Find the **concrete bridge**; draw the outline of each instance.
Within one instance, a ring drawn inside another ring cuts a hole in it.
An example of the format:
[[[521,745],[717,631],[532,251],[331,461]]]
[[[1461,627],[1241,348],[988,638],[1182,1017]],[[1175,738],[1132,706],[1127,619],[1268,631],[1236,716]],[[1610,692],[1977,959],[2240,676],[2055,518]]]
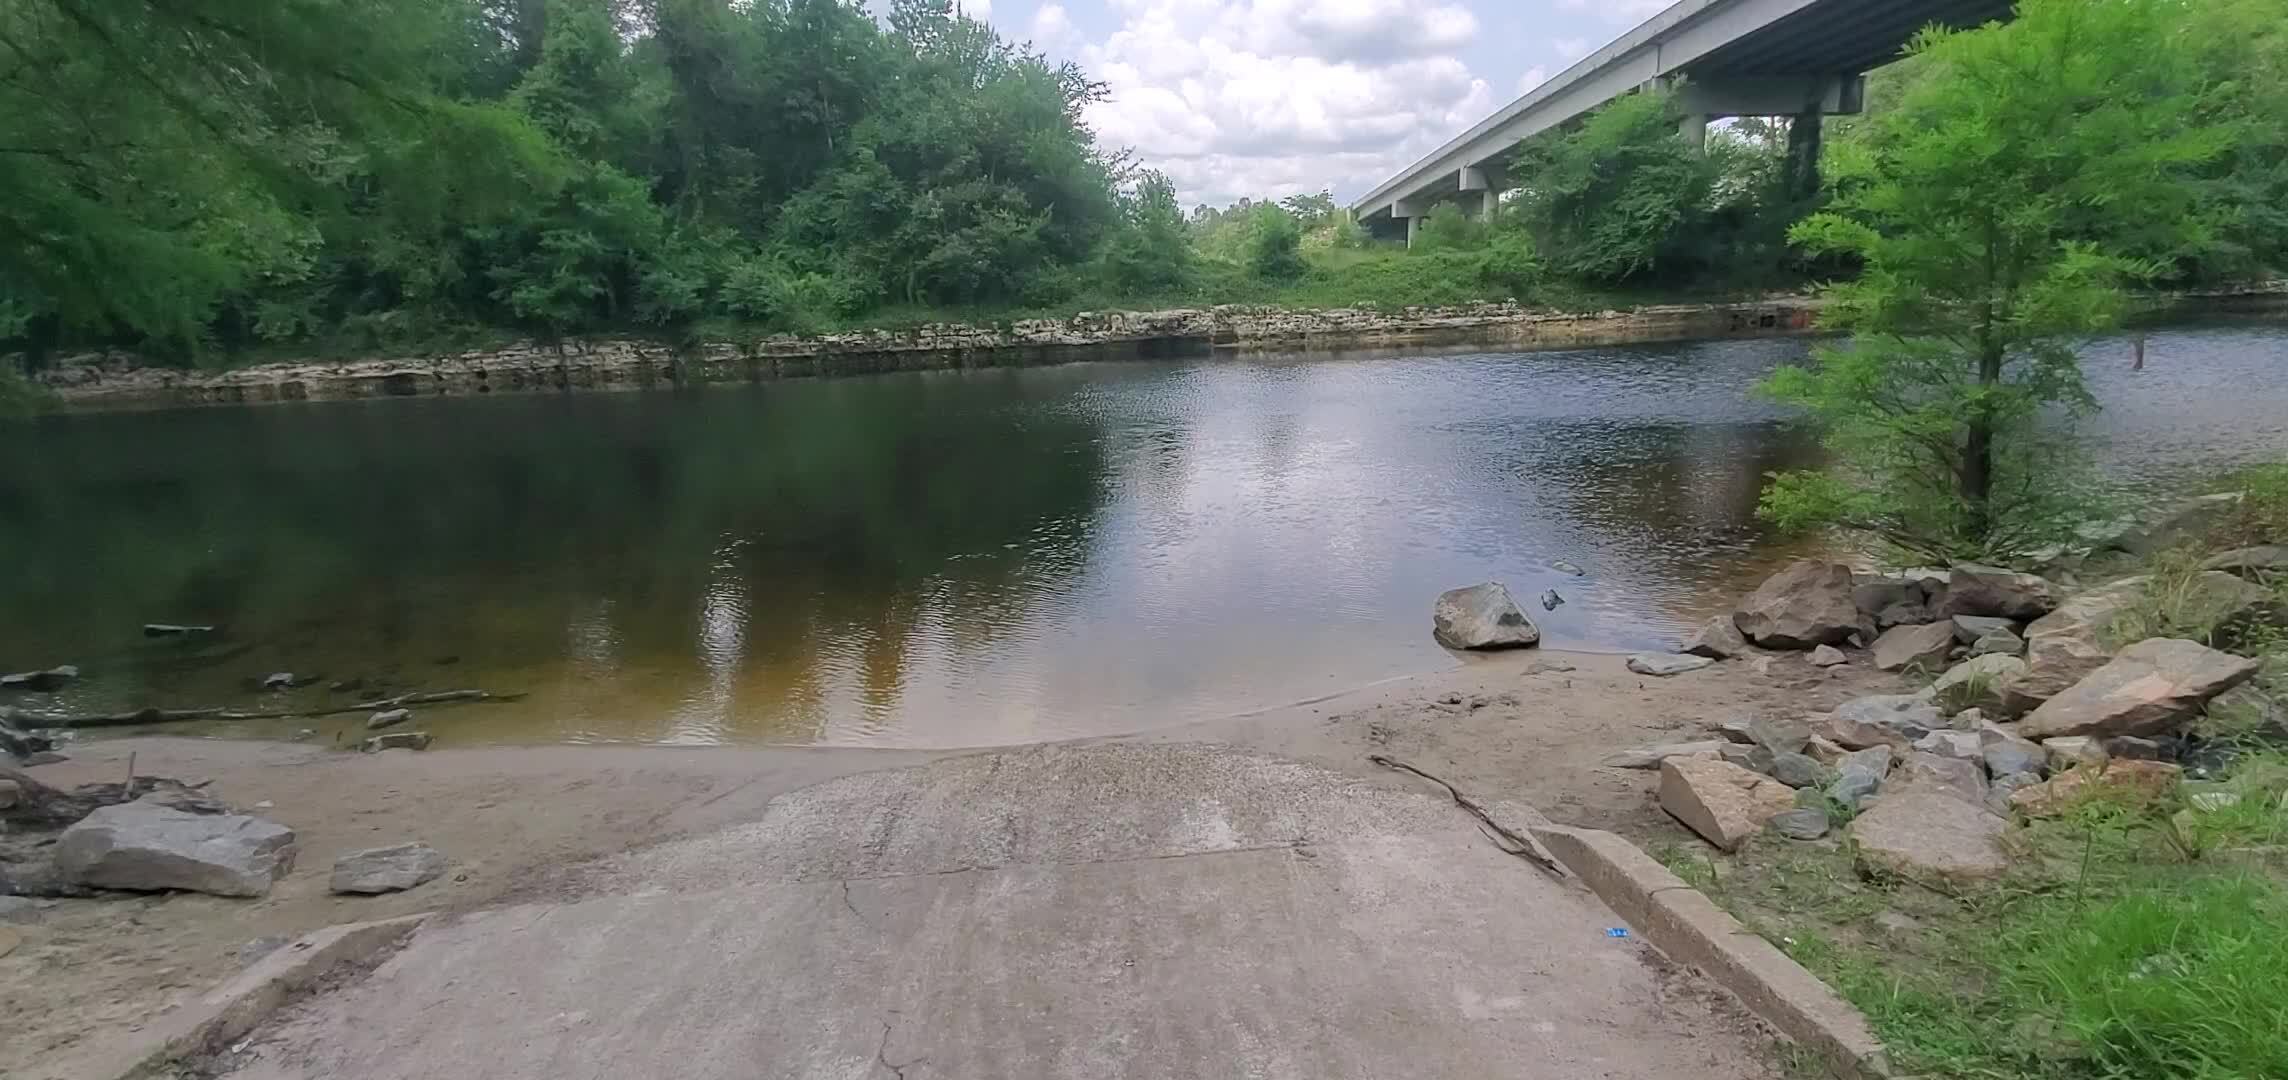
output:
[[[1865,71],[1893,60],[1912,35],[1927,25],[1969,26],[2010,17],[2011,0],[1681,0],[1521,97],[1351,204],[1357,219],[1378,234],[1404,233],[1410,243],[1422,217],[1439,201],[1457,201],[1475,215],[1488,212],[1511,182],[1517,146],[1529,137],[1573,120],[1613,98],[1644,87],[1681,82],[1685,137],[1698,143],[1711,119],[1733,116],[1790,116],[1815,121],[1791,125],[1790,159],[1805,173],[1817,159],[1818,116],[1859,111]]]

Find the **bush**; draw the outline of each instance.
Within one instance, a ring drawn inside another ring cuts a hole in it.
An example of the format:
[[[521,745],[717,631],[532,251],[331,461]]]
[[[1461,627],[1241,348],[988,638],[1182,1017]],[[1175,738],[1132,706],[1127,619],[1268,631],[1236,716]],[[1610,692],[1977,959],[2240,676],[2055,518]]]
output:
[[[1484,224],[1471,219],[1461,207],[1452,203],[1440,203],[1425,217],[1414,239],[1412,250],[1419,252],[1460,251],[1475,250],[1484,246],[1487,237]]]
[[[1284,210],[1275,206],[1267,206],[1258,212],[1248,248],[1248,266],[1254,275],[1266,281],[1292,281],[1302,277],[1308,268],[1300,252],[1301,230],[1294,218]]]
[[[1497,234],[1484,250],[1479,267],[1479,275],[1486,285],[1514,299],[1528,299],[1542,282],[1544,270],[1529,238],[1521,231],[1506,231]]]

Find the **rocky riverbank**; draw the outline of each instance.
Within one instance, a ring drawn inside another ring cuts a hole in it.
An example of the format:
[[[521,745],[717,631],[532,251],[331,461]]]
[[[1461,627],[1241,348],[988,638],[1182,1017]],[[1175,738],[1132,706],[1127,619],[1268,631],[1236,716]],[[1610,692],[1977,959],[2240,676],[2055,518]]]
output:
[[[1531,348],[1803,333],[1810,330],[1817,301],[1790,297],[1739,303],[1647,306],[1624,311],[1558,313],[1506,303],[1382,312],[1364,309],[1289,310],[1235,306],[1148,312],[1097,312],[995,325],[933,324],[906,329],[709,342],[683,349],[641,339],[590,339],[551,344],[524,342],[494,349],[440,355],[271,364],[211,372],[148,366],[125,354],[92,354],[70,359],[38,378],[69,407],[102,408],[577,390],[642,389],[913,370],[1049,364],[1082,360],[1147,359],[1232,351],[1475,344]]]

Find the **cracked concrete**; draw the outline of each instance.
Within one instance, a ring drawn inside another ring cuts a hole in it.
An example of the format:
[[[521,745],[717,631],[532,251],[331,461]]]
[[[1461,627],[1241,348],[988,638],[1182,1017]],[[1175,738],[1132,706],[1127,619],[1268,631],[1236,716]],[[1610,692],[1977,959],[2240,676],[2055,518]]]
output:
[[[618,857],[586,874],[587,900],[503,908],[435,921],[368,977],[287,1011],[230,1065],[241,1080],[624,1077],[735,1078],[1295,1077],[1493,1077],[1736,1080],[1774,1077],[1754,1024],[1632,937],[1607,937],[1617,918],[1578,884],[1558,881],[1500,850],[1437,788],[1396,788],[1214,746],[1114,744],[1031,748],[852,776],[779,797],[759,822]]]

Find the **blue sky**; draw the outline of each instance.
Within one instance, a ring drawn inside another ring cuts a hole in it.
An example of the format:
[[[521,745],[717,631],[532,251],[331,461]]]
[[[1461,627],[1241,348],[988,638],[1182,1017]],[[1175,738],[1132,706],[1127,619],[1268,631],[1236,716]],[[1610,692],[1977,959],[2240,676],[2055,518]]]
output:
[[[1088,119],[1106,145],[1132,148],[1140,162],[1170,174],[1187,205],[1332,189],[1340,199],[1355,197],[1508,101],[1666,6],[1667,0],[1147,0],[959,0],[964,10],[995,25],[1007,38],[1028,39],[1053,58],[1074,60],[1111,88],[1112,99],[1091,108]]]

